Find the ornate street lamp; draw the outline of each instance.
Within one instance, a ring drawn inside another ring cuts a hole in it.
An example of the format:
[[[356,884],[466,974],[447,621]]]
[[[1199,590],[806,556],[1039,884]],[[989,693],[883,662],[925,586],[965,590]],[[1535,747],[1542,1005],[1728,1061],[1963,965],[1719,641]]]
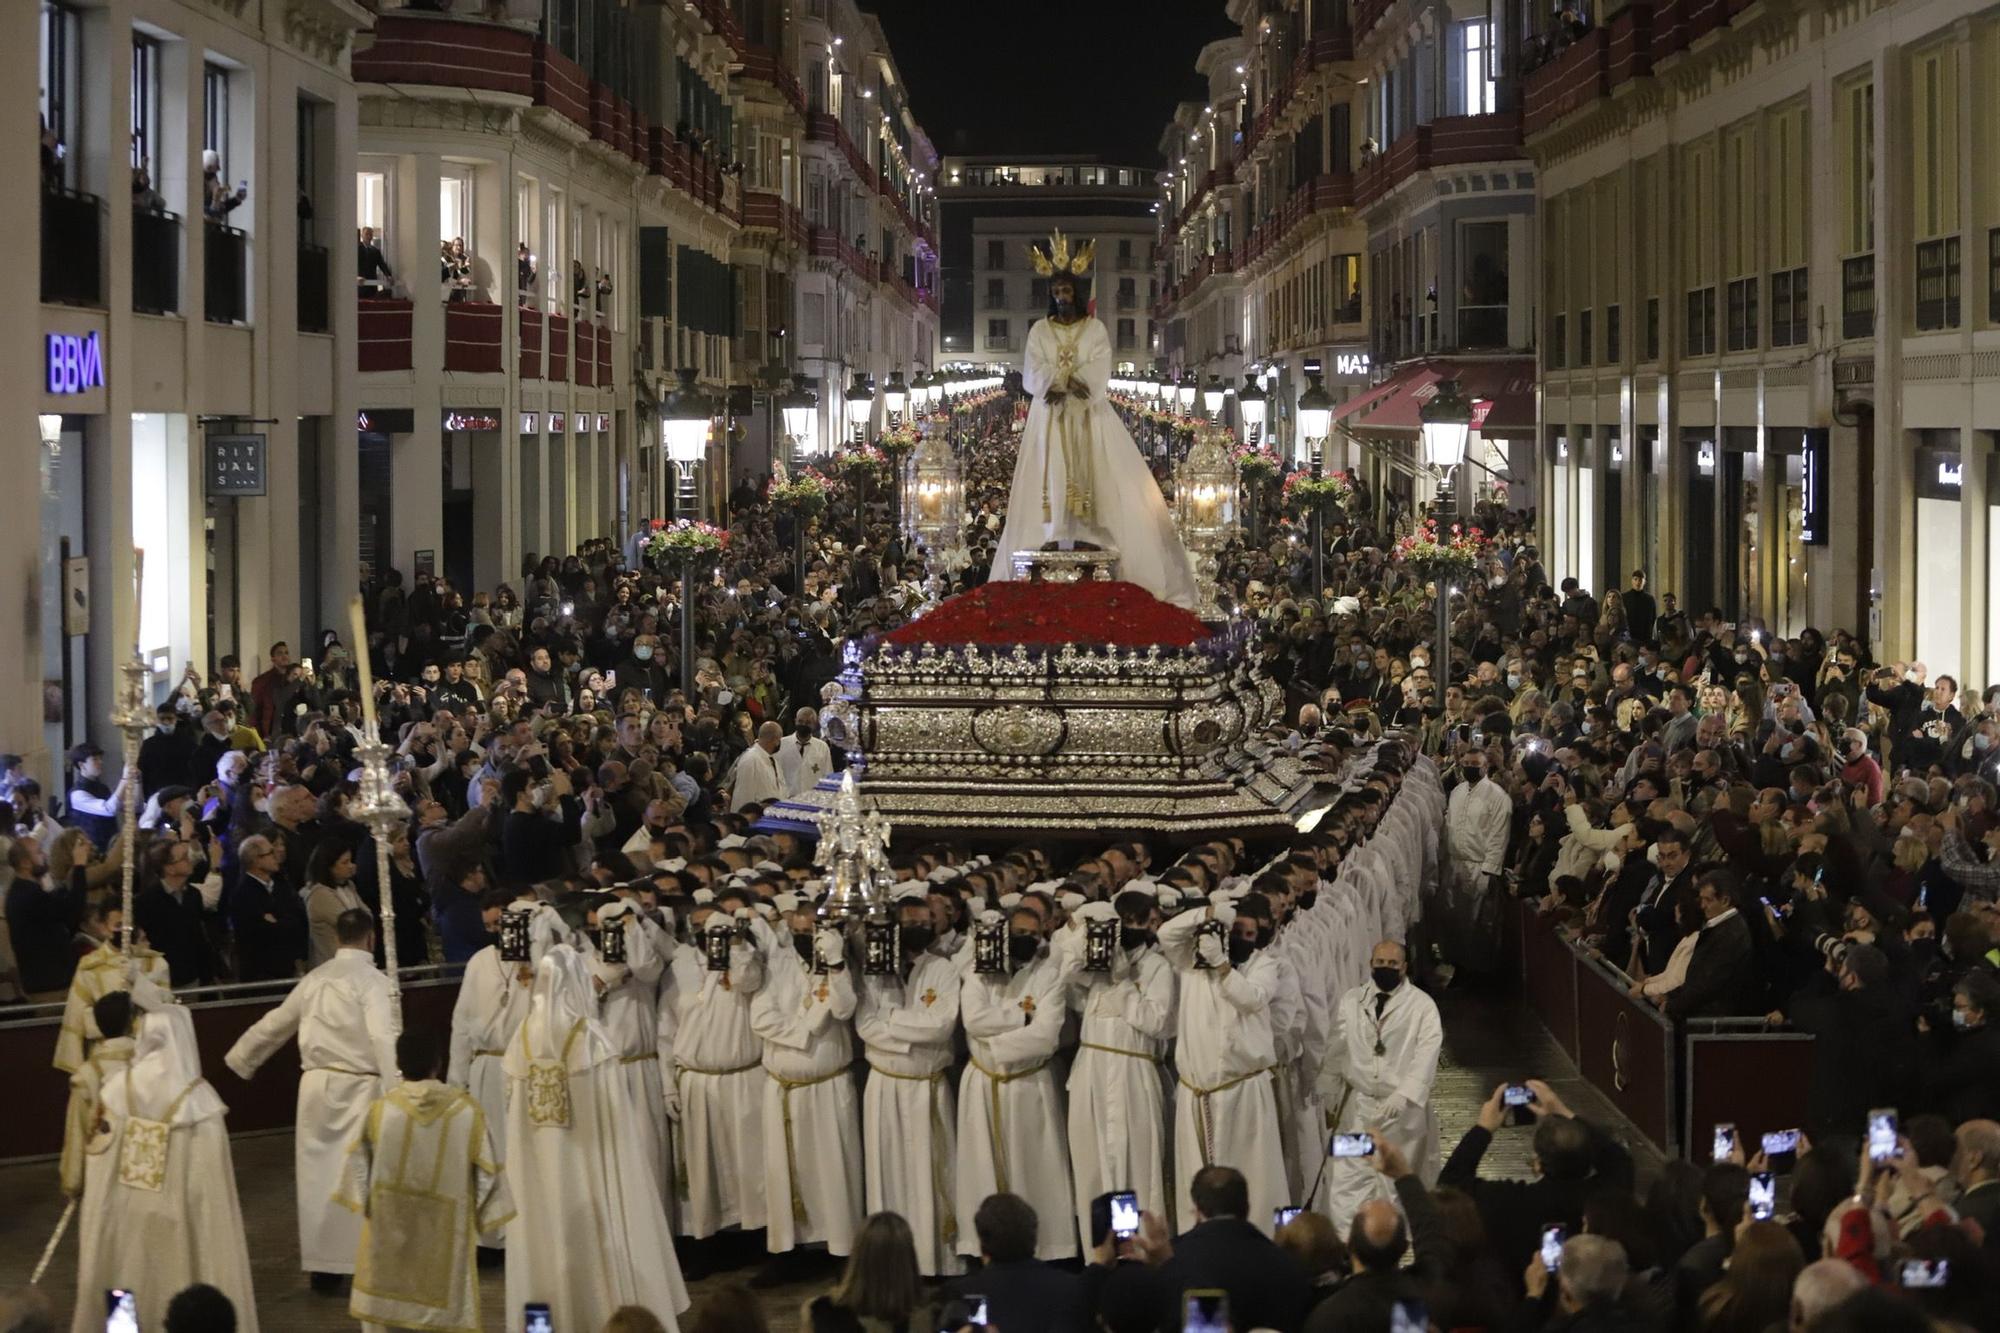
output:
[[[1202,397],[1207,419],[1211,422],[1220,424],[1222,410],[1227,394],[1226,387],[1218,376],[1211,374],[1202,390]]]
[[[909,397],[902,372],[896,370],[891,372],[889,379],[883,391],[883,399],[888,428],[893,431],[900,425]]]
[[[1254,447],[1261,443],[1268,401],[1268,397],[1259,385],[1254,375],[1245,375],[1245,385],[1237,390],[1238,412],[1243,430],[1244,444]]]
[[[846,418],[849,426],[852,440],[857,447],[866,443],[867,428],[872,417],[874,393],[864,374],[857,372],[849,389],[845,395]]]
[[[791,388],[779,396],[779,406],[786,434],[791,442],[791,455],[796,463],[802,463],[816,453],[817,416],[818,398],[805,375],[793,375]]]
[[[1196,394],[1196,386],[1193,374],[1189,372],[1184,374],[1175,391],[1175,395],[1181,415],[1186,416],[1191,414]]]
[[[1207,622],[1222,620],[1222,611],[1216,599],[1219,553],[1235,526],[1235,503],[1239,481],[1228,432],[1208,422],[1197,427],[1195,443],[1175,470],[1175,516],[1185,545],[1194,556],[1197,587],[1196,616]]]
[[[1438,474],[1439,486],[1439,513],[1442,518],[1452,473],[1464,459],[1473,417],[1473,406],[1463,395],[1459,381],[1454,377],[1439,380],[1435,394],[1419,408],[1424,463]],[[1450,585],[1448,577],[1440,574],[1436,580],[1436,654],[1433,674],[1438,703],[1442,707],[1450,674]]]
[[[1308,451],[1312,480],[1322,479],[1325,440],[1330,431],[1334,405],[1331,396],[1323,387],[1318,363],[1309,361],[1306,366],[1308,386],[1298,399],[1297,414],[1301,443]],[[1321,506],[1316,503],[1311,507],[1309,523],[1315,596],[1323,601],[1325,590],[1323,515]]]
[[[677,518],[692,518],[698,507],[697,470],[706,455],[711,428],[712,406],[695,383],[696,371],[689,366],[677,370],[679,384],[661,407],[661,427],[667,457],[676,469],[679,484],[674,511]]]

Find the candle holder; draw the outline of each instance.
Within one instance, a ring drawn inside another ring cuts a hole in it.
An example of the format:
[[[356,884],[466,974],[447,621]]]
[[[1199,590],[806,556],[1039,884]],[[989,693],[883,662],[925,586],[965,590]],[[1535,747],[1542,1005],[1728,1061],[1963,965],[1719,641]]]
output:
[[[959,463],[940,435],[932,434],[918,446],[906,480],[908,495],[903,508],[906,532],[924,551],[926,570],[926,598],[937,602],[944,590],[944,571],[952,552],[962,544],[964,521],[963,481]]]
[[[136,777],[139,753],[143,739],[155,720],[148,702],[150,671],[141,654],[136,649],[133,658],[119,669],[123,678],[119,705],[111,720],[122,735],[123,774],[135,775],[121,778],[120,838],[123,849],[121,873],[121,950],[124,955],[128,986],[138,973],[138,962],[133,942],[135,927],[135,882],[138,858],[136,836],[141,784]]]
[[[817,913],[826,922],[840,924],[885,915],[893,876],[888,865],[888,848],[891,832],[889,822],[877,811],[863,811],[853,769],[846,770],[831,807],[819,816],[819,836],[814,859],[829,887]]]
[[[410,808],[394,789],[389,760],[394,751],[372,734],[368,738],[355,749],[360,763],[359,793],[349,812],[371,831],[375,849],[379,903],[379,924],[382,935],[385,969],[392,982],[392,1019],[395,1032],[402,1032],[399,965],[390,847],[394,832],[409,819]]]
[[[1205,622],[1217,622],[1224,618],[1217,596],[1219,553],[1234,532],[1238,474],[1230,449],[1232,438],[1228,430],[1206,422],[1195,431],[1195,442],[1175,471],[1175,517],[1184,543],[1193,556],[1197,591],[1196,615]]]

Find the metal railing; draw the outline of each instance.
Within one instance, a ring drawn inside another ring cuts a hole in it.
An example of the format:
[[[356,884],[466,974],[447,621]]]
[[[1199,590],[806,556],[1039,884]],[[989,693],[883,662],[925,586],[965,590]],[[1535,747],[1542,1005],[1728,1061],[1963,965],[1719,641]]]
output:
[[[241,229],[210,221],[204,221],[204,317],[208,322],[230,324],[247,322],[247,297],[248,237]]]
[[[301,242],[298,247],[297,290],[297,326],[300,332],[325,333],[331,332],[330,258],[328,248]]]
[[[172,991],[174,1000],[181,1005],[219,1007],[280,999],[294,988],[302,977],[178,987]],[[0,1011],[0,1028],[12,1028],[61,1021],[66,1002],[13,1004]],[[458,981],[465,969],[465,964],[438,964],[404,965],[398,972],[400,983],[405,987]]]
[[[1457,345],[1462,350],[1506,347],[1508,340],[1508,308],[1506,304],[1490,305],[1462,305],[1457,308]],[[1349,318],[1359,318],[1357,308]]]
[[[103,304],[103,262],[102,258],[103,202],[98,196],[65,188],[43,188],[41,218],[41,297],[44,302],[88,306]]]
[[[1874,274],[1874,255],[1867,253],[1845,258],[1842,264],[1842,335],[1844,339],[1869,338],[1875,333],[1876,301]]]
[[[135,208],[133,214],[132,255],[132,305],[135,312],[160,315],[177,314],[180,307],[180,216],[167,211]]]

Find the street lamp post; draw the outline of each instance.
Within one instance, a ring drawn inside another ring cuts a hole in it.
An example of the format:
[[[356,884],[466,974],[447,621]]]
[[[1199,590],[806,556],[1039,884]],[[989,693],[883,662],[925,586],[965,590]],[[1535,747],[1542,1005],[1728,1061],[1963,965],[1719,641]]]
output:
[[[779,396],[778,402],[786,433],[791,443],[791,454],[795,466],[803,467],[814,452],[818,398],[804,375],[794,375],[791,389]],[[806,541],[810,518],[802,512],[793,513],[793,530],[794,594],[802,590],[805,571]]]
[[[696,468],[706,451],[710,429],[710,404],[695,383],[695,370],[685,366],[678,371],[680,384],[662,406],[662,427],[668,455],[679,471],[681,491],[688,509],[694,509]],[[694,620],[695,560],[683,557],[680,566],[681,589],[680,628],[681,685],[685,698],[694,698],[695,625]],[[681,512],[682,505],[676,504],[677,517],[690,518],[694,515]]]
[[[1267,395],[1259,385],[1254,375],[1245,375],[1245,385],[1237,391],[1238,413],[1242,427],[1245,446],[1254,448],[1261,444],[1268,400]]]
[[[1227,395],[1226,387],[1218,376],[1211,374],[1202,390],[1203,403],[1207,419],[1212,423],[1220,424],[1222,411]]]
[[[857,372],[845,397],[845,404],[854,446],[858,449],[867,444],[867,431],[873,412],[874,391],[864,374]],[[866,542],[866,523],[867,489],[863,472],[850,472],[855,477],[856,539],[857,548]]]
[[[1308,363],[1308,386],[1298,399],[1297,414],[1301,438],[1309,450],[1311,477],[1315,482],[1322,478],[1325,439],[1330,431],[1334,404],[1330,395],[1323,387],[1316,363]],[[1314,596],[1323,600],[1325,589],[1325,551],[1323,506],[1316,501],[1309,506],[1309,531],[1311,544]]]
[[[1440,380],[1435,395],[1419,409],[1424,462],[1439,476],[1439,515],[1443,513],[1452,473],[1464,459],[1473,417],[1473,406],[1464,396],[1456,377]],[[1438,704],[1443,706],[1450,673],[1450,587],[1448,575],[1437,579],[1436,612],[1437,653],[1433,675]]]

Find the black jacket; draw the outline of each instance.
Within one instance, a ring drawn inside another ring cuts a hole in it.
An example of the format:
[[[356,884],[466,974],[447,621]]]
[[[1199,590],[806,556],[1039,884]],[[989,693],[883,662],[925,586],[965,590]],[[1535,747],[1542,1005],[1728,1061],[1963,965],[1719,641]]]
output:
[[[1608,1134],[1592,1125],[1592,1158],[1590,1174],[1578,1179],[1561,1180],[1543,1177],[1530,1181],[1485,1179],[1477,1176],[1479,1164],[1492,1139],[1491,1132],[1476,1124],[1468,1129],[1442,1168],[1438,1184],[1452,1186],[1471,1196],[1478,1208],[1493,1249],[1504,1271],[1518,1275],[1539,1246],[1542,1227],[1559,1221],[1576,1233],[1581,1229],[1584,1200],[1593,1192],[1606,1186],[1630,1192],[1635,1174],[1629,1152]]]
[[[1986,1027],[1954,1036],[1947,1051],[1924,1069],[1927,1102],[1956,1125],[1970,1119],[1989,1119],[2000,1115],[2000,1029],[1994,1026],[1990,1015]]]
[[[1748,927],[1740,909],[1732,916],[1704,926],[1691,954],[1683,985],[1668,994],[1665,1012],[1672,1018],[1732,1016],[1745,1013],[1756,1006],[1749,1001],[1754,985],[1751,966],[1752,946]]]
[[[135,899],[135,922],[149,944],[167,959],[172,986],[177,990],[191,985],[212,983],[215,979],[214,960],[205,929],[204,912],[200,891],[191,881],[176,895],[161,882],[156,880]]]
[[[1162,1328],[1180,1327],[1182,1293],[1190,1289],[1219,1288],[1228,1293],[1232,1326],[1243,1329],[1268,1328],[1294,1333],[1302,1327],[1311,1296],[1309,1280],[1292,1257],[1245,1219],[1224,1217],[1201,1222],[1174,1241],[1174,1257],[1163,1267],[1161,1288],[1167,1298],[1161,1314]]]
[[[66,991],[79,960],[72,942],[86,902],[81,877],[73,877],[69,886],[46,891],[39,881],[18,877],[8,888],[5,903],[6,917],[22,987],[30,993]]]
[[[566,851],[581,839],[581,806],[574,797],[566,796],[561,799],[561,819],[552,820],[537,812],[509,811],[502,826],[501,865],[508,884],[534,883],[562,876],[568,867]]]
[[[309,926],[302,901],[294,890],[282,882],[267,886],[247,875],[240,876],[231,897],[230,911],[237,944],[239,981],[290,979],[295,975],[294,964],[306,958]]]
[[[999,1329],[1047,1330],[1051,1333],[1085,1333],[1092,1325],[1092,1311],[1086,1307],[1083,1282],[1079,1277],[1032,1258],[1023,1262],[990,1264],[980,1270],[961,1276],[946,1284],[945,1293],[948,1298],[984,1297],[988,1305],[988,1322]]]
[[[1315,1307],[1304,1326],[1306,1333],[1374,1333],[1391,1328],[1394,1308],[1401,1302],[1421,1303],[1427,1285],[1443,1279],[1452,1250],[1444,1234],[1442,1220],[1419,1178],[1411,1174],[1395,1181],[1395,1192],[1407,1220],[1413,1258],[1411,1267],[1358,1273]],[[1257,1324],[1234,1318],[1236,1328],[1254,1328]]]
[[[1910,1085],[1913,1019],[1887,984],[1850,992],[1835,989],[1823,971],[1790,1004],[1789,1015],[1794,1026],[1815,1036],[1807,1103],[1809,1127],[1818,1138],[1836,1132],[1853,1133],[1871,1107],[1894,1104]]]

